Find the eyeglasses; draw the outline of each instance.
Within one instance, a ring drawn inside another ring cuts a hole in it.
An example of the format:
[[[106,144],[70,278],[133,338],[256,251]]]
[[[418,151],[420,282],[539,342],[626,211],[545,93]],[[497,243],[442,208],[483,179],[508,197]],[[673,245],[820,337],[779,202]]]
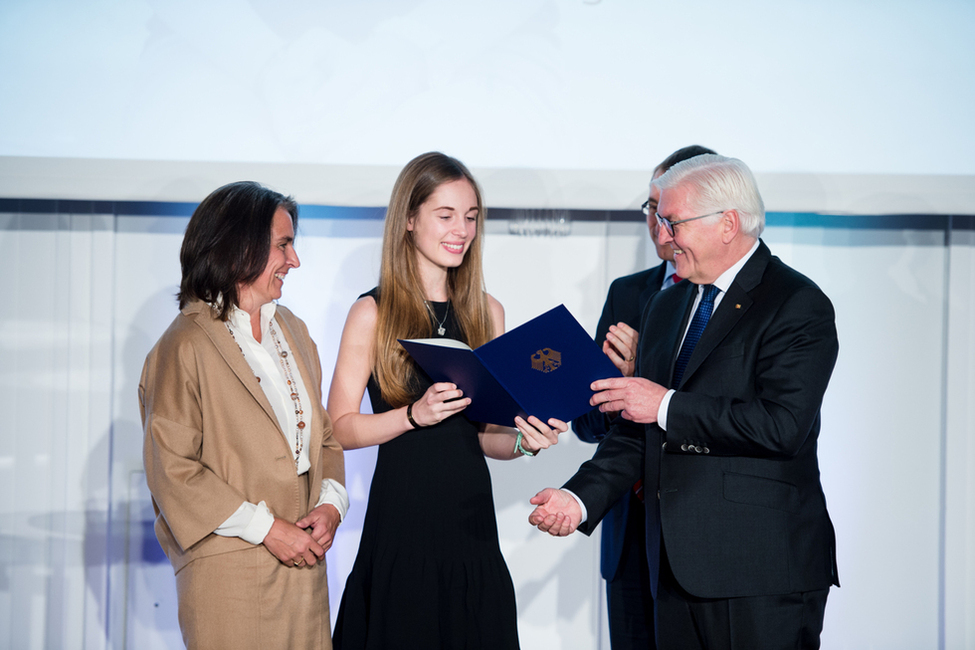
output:
[[[648,200],[642,204],[642,211],[645,216],[649,216],[651,214],[650,211],[650,201]]]
[[[666,218],[661,217],[657,212],[655,214],[658,224],[666,228],[670,236],[674,236],[674,226],[680,224],[721,214],[722,214],[728,210],[723,210],[704,215],[675,221],[672,221]]]

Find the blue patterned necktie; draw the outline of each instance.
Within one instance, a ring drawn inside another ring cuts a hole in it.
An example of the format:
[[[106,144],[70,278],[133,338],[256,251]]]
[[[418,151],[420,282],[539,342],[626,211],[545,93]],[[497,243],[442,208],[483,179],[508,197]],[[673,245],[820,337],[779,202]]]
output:
[[[720,291],[718,287],[709,284],[703,286],[704,292],[688,330],[679,354],[675,367],[672,387],[676,389],[680,387],[680,383],[687,364],[712,314],[715,299]]]

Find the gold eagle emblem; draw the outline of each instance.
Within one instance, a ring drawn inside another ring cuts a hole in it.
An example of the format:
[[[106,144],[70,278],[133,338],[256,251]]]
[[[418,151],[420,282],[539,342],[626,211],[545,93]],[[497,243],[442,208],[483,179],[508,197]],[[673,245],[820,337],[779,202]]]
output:
[[[557,370],[561,365],[561,353],[550,348],[544,348],[535,352],[531,358],[532,369],[545,373],[548,373]]]

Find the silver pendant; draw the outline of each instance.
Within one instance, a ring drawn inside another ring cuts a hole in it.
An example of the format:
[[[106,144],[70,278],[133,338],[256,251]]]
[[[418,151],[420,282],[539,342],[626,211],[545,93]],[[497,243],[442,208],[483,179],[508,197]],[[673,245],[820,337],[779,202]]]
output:
[[[441,326],[441,327],[438,328],[438,335],[443,336],[445,335],[445,328]]]

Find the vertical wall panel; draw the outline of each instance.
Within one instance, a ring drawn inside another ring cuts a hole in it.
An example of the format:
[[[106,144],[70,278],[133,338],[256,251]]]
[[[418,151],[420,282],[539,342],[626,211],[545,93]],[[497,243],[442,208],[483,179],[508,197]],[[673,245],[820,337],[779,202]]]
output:
[[[3,414],[0,442],[0,495],[4,495],[0,502],[0,573],[0,645],[11,647],[13,631],[12,619],[14,614],[11,586],[15,554],[16,530],[14,509],[16,501],[12,498],[15,492],[16,479],[14,472],[16,453],[16,396],[12,393],[17,369],[16,351],[21,347],[21,336],[14,317],[17,295],[15,282],[0,283],[0,304],[6,305],[0,325],[0,379],[3,388],[0,392],[0,410]],[[19,216],[12,214],[0,214],[0,273],[5,277],[14,277],[19,264]]]
[[[950,251],[948,330],[949,339],[947,364],[946,409],[947,438],[945,490],[946,497],[945,558],[945,646],[948,650],[975,648],[975,522],[975,397],[975,306],[972,299],[975,294],[975,231],[971,227],[975,219],[970,217],[957,220],[970,229],[952,232]]]
[[[179,648],[182,644],[176,617],[175,582],[172,567],[155,540],[152,509],[144,479],[142,460],[142,430],[138,401],[138,385],[145,356],[178,312],[175,297],[180,281],[179,250],[188,217],[119,216],[114,252],[116,263],[110,278],[115,289],[113,353],[115,361],[113,387],[113,420],[111,434],[105,441],[111,453],[112,465],[103,476],[111,479],[113,520],[110,559],[110,584],[112,616],[107,630],[114,648],[146,649]]]
[[[835,304],[840,345],[839,357],[824,404],[819,456],[825,493],[836,530],[841,588],[831,590],[822,645],[829,648],[937,648],[941,422],[940,396],[943,361],[944,233],[940,231],[898,231],[876,228],[862,229],[851,219],[850,227],[786,229],[771,228],[765,237],[774,252],[819,283]]]
[[[2,322],[4,423],[0,471],[4,476],[2,582],[3,615],[0,619],[0,637],[9,641],[9,647],[105,647],[104,563],[107,490],[99,494],[86,489],[92,450],[102,473],[109,467],[107,453],[98,457],[92,426],[109,427],[110,351],[107,347],[111,326],[110,302],[113,288],[109,276],[97,281],[99,267],[112,262],[102,247],[113,231],[112,217],[64,214],[52,215],[4,215],[2,254],[4,275],[11,279],[0,298],[8,314]]]

